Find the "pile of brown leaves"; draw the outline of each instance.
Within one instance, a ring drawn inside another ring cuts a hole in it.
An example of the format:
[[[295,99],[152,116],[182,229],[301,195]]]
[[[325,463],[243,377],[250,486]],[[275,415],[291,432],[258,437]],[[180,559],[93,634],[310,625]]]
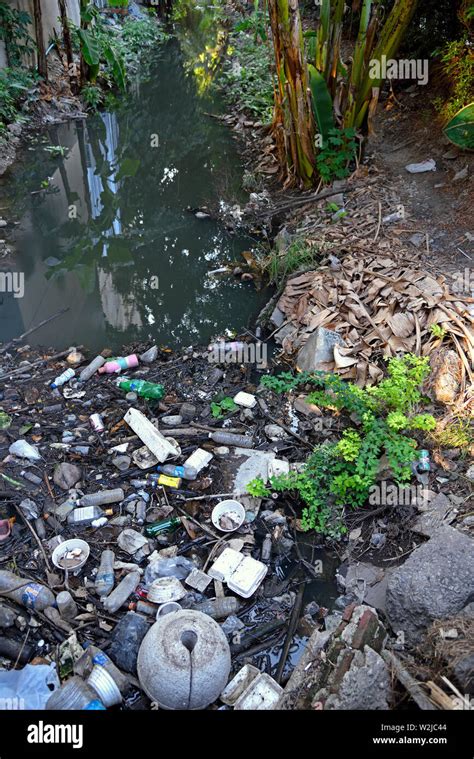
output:
[[[466,390],[466,379],[472,384],[472,370],[474,366],[474,338],[472,330],[473,319],[468,310],[474,299],[453,292],[444,277],[435,278],[426,272],[411,267],[387,256],[362,256],[347,255],[339,264],[295,275],[289,279],[276,307],[285,315],[285,323],[294,326],[294,331],[286,327],[282,347],[289,354],[302,346],[310,334],[319,327],[337,331],[345,341],[345,347],[336,346],[334,369],[347,379],[355,380],[360,386],[381,379],[380,359],[393,356],[401,352],[409,352],[424,356],[432,354],[441,344],[455,352],[459,368],[460,391]],[[445,330],[444,338],[436,337],[430,329],[437,324]]]

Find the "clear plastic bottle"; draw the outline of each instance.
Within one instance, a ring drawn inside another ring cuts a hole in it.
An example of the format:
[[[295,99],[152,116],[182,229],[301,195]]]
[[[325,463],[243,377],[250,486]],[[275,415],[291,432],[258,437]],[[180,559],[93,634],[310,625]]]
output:
[[[88,366],[83,369],[79,376],[79,380],[82,382],[86,382],[103,366],[105,362],[105,358],[99,354]]]
[[[46,704],[46,710],[104,710],[105,708],[94,689],[78,676],[73,676],[51,695]]]
[[[168,465],[160,465],[156,467],[157,471],[161,473],[169,476],[183,479],[191,481],[195,480],[197,477],[197,470],[192,467],[176,465],[166,464]]]
[[[96,591],[99,596],[107,596],[113,589],[115,582],[113,566],[114,568],[115,555],[113,551],[109,549],[105,549],[102,553],[99,567],[95,581],[95,587]]]
[[[247,448],[251,448],[253,445],[252,439],[244,435],[235,434],[222,431],[217,431],[215,432],[209,433],[209,438],[215,442],[221,445],[235,446]]]
[[[115,489],[99,491],[95,493],[88,494],[79,499],[79,505],[84,507],[97,506],[101,506],[105,504],[117,503],[122,501],[126,497],[122,488],[117,488]]]
[[[223,619],[235,613],[239,610],[240,606],[238,599],[232,596],[227,597],[212,599],[199,604],[194,605],[192,609],[208,615],[215,619]]]
[[[56,603],[60,614],[63,619],[69,620],[73,620],[77,616],[78,612],[78,608],[70,592],[68,591],[61,591],[56,598]]]
[[[109,613],[115,613],[126,601],[135,590],[140,582],[141,577],[139,572],[132,571],[124,577],[120,583],[104,601],[104,606]]]
[[[43,611],[46,607],[51,606],[55,603],[55,597],[51,590],[45,586],[41,584],[19,576],[7,570],[0,570],[0,591],[2,595],[15,601],[19,604],[27,608],[39,611]]]
[[[71,379],[75,376],[75,371],[72,369],[67,369],[61,374],[57,377],[55,379],[51,384],[51,389],[55,389],[67,383]]]
[[[105,517],[113,515],[113,509],[108,509],[104,510],[97,506],[86,506],[77,508],[76,508],[67,515],[67,523],[76,526],[89,525],[96,520]]]

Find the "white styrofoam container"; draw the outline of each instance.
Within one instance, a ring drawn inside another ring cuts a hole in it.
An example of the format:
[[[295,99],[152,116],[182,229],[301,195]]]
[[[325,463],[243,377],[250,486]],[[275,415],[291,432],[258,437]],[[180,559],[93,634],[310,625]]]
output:
[[[245,664],[227,685],[220,695],[220,700],[227,705],[233,706],[238,699],[249,686],[254,679],[260,674],[260,671],[254,666],[250,664]]]
[[[136,409],[130,408],[124,416],[124,420],[158,460],[161,464],[170,456],[176,456],[176,449],[156,428],[146,417],[143,413]]]
[[[252,408],[256,405],[257,401],[254,395],[241,391],[234,396],[233,401],[238,405],[247,408]]]
[[[203,469],[208,466],[213,457],[213,454],[201,448],[197,448],[186,460],[184,463],[184,466],[188,466],[193,468],[199,473]]]
[[[220,581],[225,582],[235,570],[244,558],[241,553],[230,548],[226,548],[220,555],[208,571],[209,576]]]
[[[283,688],[272,678],[267,673],[260,673],[250,684],[237,700],[234,705],[234,710],[270,710],[274,709],[280,697],[283,692]]]
[[[268,570],[267,565],[246,555],[226,581],[228,588],[244,598],[248,598],[252,595],[262,582]]]

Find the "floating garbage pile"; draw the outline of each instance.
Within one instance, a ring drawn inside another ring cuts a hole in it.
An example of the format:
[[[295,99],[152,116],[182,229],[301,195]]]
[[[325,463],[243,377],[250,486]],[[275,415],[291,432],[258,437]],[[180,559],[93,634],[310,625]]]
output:
[[[297,516],[281,498],[255,498],[245,494],[248,481],[297,468],[313,445],[314,425],[305,413],[270,405],[275,402],[259,385],[255,367],[234,362],[212,363],[209,351],[185,350],[180,356],[155,346],[117,358],[105,351],[91,361],[77,347],[55,355],[3,346],[0,374],[0,623],[1,691],[20,699],[20,708],[101,709],[119,705],[128,709],[274,708],[300,652],[298,643],[325,626],[326,609],[307,590],[323,580],[314,562],[318,548],[305,533],[302,546]]]

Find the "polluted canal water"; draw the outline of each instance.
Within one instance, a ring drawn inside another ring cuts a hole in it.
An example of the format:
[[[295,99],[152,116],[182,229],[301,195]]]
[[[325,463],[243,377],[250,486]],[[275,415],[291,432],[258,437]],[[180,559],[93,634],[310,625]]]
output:
[[[134,340],[153,339],[173,347],[203,343],[227,328],[237,330],[250,325],[269,296],[264,290],[257,292],[252,282],[243,282],[232,275],[209,274],[231,262],[242,262],[241,253],[255,245],[256,241],[241,233],[231,234],[223,223],[205,215],[201,208],[218,209],[222,203],[244,205],[247,199],[241,188],[242,170],[231,131],[212,116],[220,107],[214,95],[198,95],[196,81],[186,74],[180,45],[174,40],[157,49],[145,80],[140,81],[110,110],[49,128],[0,183],[0,204],[20,220],[14,234],[15,258],[12,269],[24,273],[23,297],[5,294],[0,312],[0,339],[6,342],[65,307],[70,309],[57,320],[34,332],[30,343],[58,347],[82,343],[92,350],[107,345],[115,350]]]

